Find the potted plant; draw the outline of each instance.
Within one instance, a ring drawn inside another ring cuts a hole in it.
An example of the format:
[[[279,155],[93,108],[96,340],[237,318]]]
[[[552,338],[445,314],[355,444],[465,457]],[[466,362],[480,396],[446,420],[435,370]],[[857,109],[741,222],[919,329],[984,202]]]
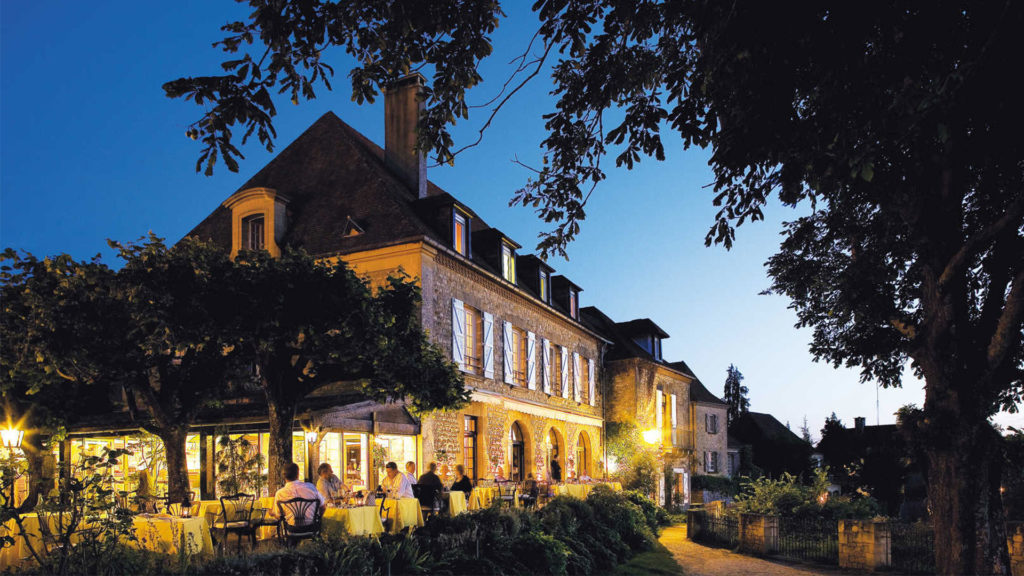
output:
[[[263,472],[264,464],[262,455],[243,435],[233,439],[229,434],[223,434],[218,437],[217,444],[217,487],[219,495],[230,495],[242,492],[261,495],[267,481],[266,476]]]

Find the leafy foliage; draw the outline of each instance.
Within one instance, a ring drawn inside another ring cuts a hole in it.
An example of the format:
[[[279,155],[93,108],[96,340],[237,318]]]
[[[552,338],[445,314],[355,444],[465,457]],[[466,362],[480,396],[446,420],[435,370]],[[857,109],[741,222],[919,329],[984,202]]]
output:
[[[735,496],[739,490],[739,485],[737,479],[722,476],[706,475],[693,475],[691,478],[691,490],[705,490],[727,496]]]
[[[749,410],[748,388],[741,384],[744,377],[734,365],[731,364],[727,370],[727,378],[724,385],[723,399],[728,406],[727,413],[727,421],[730,426],[743,414]]]
[[[609,458],[614,460],[618,467],[612,476],[620,481],[625,489],[638,491],[650,495],[655,493],[659,466],[656,454],[650,445],[643,441],[640,430],[634,423],[606,422],[606,444]]]
[[[257,448],[249,443],[245,436],[240,436],[233,438],[228,434],[222,434],[217,439],[217,487],[221,495],[232,495],[242,493],[261,495],[266,484],[267,478],[262,472],[264,466],[263,457]]]
[[[748,513],[794,517],[808,517],[834,519],[849,518],[863,519],[878,516],[880,509],[878,503],[870,497],[828,496],[827,489],[829,484],[828,469],[816,469],[814,476],[807,485],[801,484],[795,476],[787,473],[778,479],[764,478],[753,480],[741,481],[741,491],[736,500],[736,506],[729,509],[734,513]]]

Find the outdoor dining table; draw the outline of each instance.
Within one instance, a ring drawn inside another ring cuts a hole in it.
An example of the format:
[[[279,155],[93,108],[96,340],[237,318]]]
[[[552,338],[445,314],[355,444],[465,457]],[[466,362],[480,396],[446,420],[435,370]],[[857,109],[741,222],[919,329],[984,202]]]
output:
[[[592,490],[594,486],[587,484],[563,484],[556,486],[555,495],[566,495],[581,499],[586,499],[589,494]]]
[[[447,493],[449,501],[448,512],[450,516],[454,516],[464,512],[468,509],[467,504],[467,500],[465,492],[458,490],[453,490]]]
[[[325,534],[336,535],[342,535],[346,534],[355,536],[378,535],[384,532],[384,528],[377,506],[358,506],[357,507],[345,508],[329,507],[324,511],[322,519],[322,529]]]
[[[419,500],[415,498],[403,498],[396,500],[388,498],[384,503],[386,517],[391,521],[390,530],[391,533],[397,533],[408,527],[420,527],[424,525],[424,521]],[[376,508],[379,510],[379,503]]]
[[[476,510],[489,507],[500,495],[500,489],[496,486],[478,486],[473,488],[472,492],[469,497],[468,506],[468,510]],[[519,494],[519,488],[515,489],[513,502],[516,507],[520,507]]]
[[[188,555],[213,554],[210,526],[204,517],[183,518],[164,514],[140,514],[131,519],[137,540],[131,544],[141,549],[174,555],[183,552]]]
[[[9,535],[15,539],[13,545],[0,549],[0,570],[9,567],[20,566],[31,558],[30,545],[39,554],[44,553],[41,538],[38,514],[34,513],[21,514],[23,534],[19,529],[15,520],[11,519],[0,528],[0,536]],[[51,515],[49,521],[49,528],[51,533],[57,535],[59,528],[57,515]]]

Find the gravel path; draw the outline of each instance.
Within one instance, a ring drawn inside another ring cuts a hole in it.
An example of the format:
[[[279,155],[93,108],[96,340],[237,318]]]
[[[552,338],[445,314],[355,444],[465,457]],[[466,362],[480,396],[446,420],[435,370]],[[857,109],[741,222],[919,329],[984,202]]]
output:
[[[703,546],[686,539],[686,525],[677,525],[664,529],[659,540],[671,552],[686,576],[723,576],[746,575],[785,576],[814,576],[848,574],[852,572],[825,568],[805,566],[798,566],[761,559],[734,553],[728,550]]]

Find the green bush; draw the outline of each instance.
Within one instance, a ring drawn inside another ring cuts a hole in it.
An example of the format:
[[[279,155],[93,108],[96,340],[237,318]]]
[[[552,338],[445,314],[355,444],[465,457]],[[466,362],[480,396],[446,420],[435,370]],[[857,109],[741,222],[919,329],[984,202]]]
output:
[[[660,528],[670,524],[670,520],[669,515],[665,509],[659,506],[652,500],[642,493],[637,491],[627,491],[625,493],[628,500],[639,507],[644,515],[651,532],[656,535],[660,532]],[[600,486],[594,489],[604,489]]]
[[[695,491],[701,490],[705,490],[728,496],[735,496],[739,491],[739,486],[737,481],[731,478],[719,476],[703,475],[695,475],[691,477],[691,489]]]
[[[881,509],[877,501],[869,497],[827,496],[827,470],[818,469],[810,484],[801,484],[796,477],[786,473],[778,480],[763,478],[745,482],[732,510],[737,513],[750,513],[791,517],[811,517],[835,519],[849,518],[864,519],[876,516]]]

